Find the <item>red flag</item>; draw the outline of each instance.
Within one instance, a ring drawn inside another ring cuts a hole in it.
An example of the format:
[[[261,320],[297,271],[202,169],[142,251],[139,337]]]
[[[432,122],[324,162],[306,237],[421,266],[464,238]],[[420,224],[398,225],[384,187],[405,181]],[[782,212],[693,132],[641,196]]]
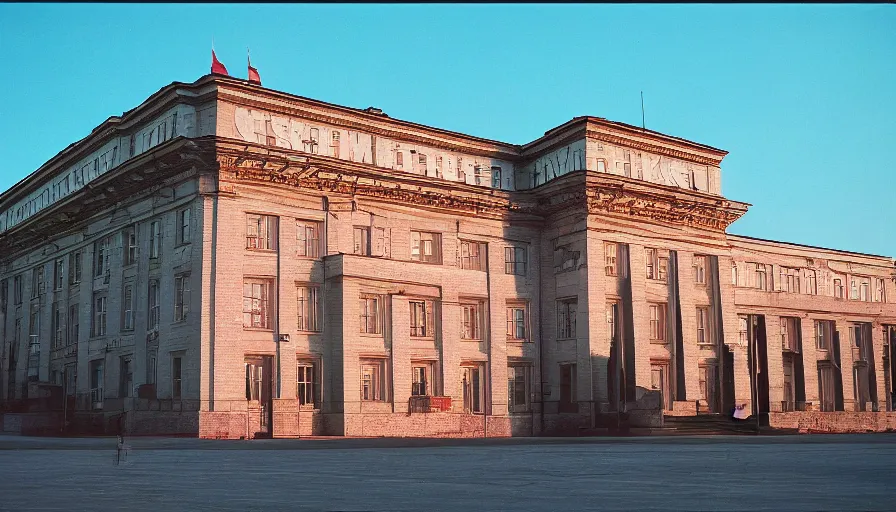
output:
[[[248,79],[250,83],[255,83],[261,86],[261,82],[259,74],[256,68],[252,67],[249,59],[247,55],[248,69]]]
[[[212,58],[211,73],[215,74],[228,75],[229,74],[226,68],[216,57],[214,50],[212,50]]]

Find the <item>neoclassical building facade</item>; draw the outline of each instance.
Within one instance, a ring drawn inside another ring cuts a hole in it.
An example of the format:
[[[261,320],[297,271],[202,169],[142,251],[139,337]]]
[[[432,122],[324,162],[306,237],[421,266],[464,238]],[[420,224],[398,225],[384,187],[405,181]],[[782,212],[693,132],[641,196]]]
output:
[[[374,436],[495,436],[581,433],[610,424],[659,427],[666,417],[729,413],[737,404],[768,419],[769,425],[835,431],[893,429],[896,305],[893,258],[728,235],[726,230],[750,205],[721,196],[722,150],[598,117],[578,117],[525,145],[506,144],[394,119],[376,108],[353,109],[271,90],[234,78],[209,74],[192,83],[172,83],[126,113],[109,119],[0,196],[0,395],[8,414],[50,410],[69,431],[102,429],[124,413],[128,432],[225,438],[315,435]]]

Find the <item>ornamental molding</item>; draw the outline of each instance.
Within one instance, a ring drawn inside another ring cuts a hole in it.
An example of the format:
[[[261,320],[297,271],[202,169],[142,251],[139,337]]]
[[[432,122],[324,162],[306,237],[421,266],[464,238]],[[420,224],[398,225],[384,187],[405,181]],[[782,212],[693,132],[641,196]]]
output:
[[[438,134],[439,137],[455,139],[456,143],[410,133],[409,130],[420,130],[426,128],[416,128],[392,129],[381,127],[350,119],[314,112],[289,101],[290,106],[280,105],[273,105],[264,101],[220,91],[217,98],[240,106],[262,110],[273,115],[291,116],[306,120],[319,122],[341,128],[357,130],[372,135],[389,138],[397,141],[416,143],[434,148],[470,155],[486,157],[509,161],[517,161],[520,157],[518,148],[502,151],[475,146],[476,142],[467,142],[457,135],[442,133]],[[481,142],[477,144],[489,145],[498,147],[500,143]],[[393,119],[383,116],[384,121]],[[315,107],[323,110],[327,107]],[[359,116],[365,114],[358,112]]]
[[[245,158],[223,156],[219,158],[222,181],[236,181],[280,184],[294,188],[352,197],[360,197],[392,203],[494,218],[502,218],[512,212],[527,213],[528,208],[507,198],[470,194],[463,195],[416,185],[403,184],[395,181],[366,178],[353,174],[324,171],[310,164],[283,171],[284,166],[253,157]]]
[[[734,207],[729,201],[719,200],[714,204],[622,188],[623,187],[597,187],[587,188],[587,201],[589,213],[601,213],[619,214],[637,218],[645,218],[660,222],[681,226],[694,227],[723,232],[732,223],[744,214],[747,210]]]
[[[721,162],[721,158],[712,158],[685,151],[670,148],[663,146],[640,141],[593,130],[586,130],[586,134],[587,138],[597,140],[654,154],[675,158],[705,165],[718,167]]]

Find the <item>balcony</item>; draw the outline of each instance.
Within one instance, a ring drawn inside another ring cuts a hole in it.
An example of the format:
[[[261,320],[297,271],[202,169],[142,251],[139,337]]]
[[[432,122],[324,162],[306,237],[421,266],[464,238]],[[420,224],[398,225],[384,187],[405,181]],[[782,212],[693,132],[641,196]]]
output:
[[[451,397],[423,396],[410,396],[408,403],[408,414],[415,413],[447,412],[451,410]]]

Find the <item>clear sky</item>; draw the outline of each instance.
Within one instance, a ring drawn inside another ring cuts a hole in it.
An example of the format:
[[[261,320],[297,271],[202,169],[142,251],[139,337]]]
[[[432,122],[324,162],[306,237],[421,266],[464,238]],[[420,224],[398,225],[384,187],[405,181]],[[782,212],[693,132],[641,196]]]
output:
[[[894,154],[896,147],[896,5],[857,5],[265,5],[52,5],[4,4],[0,6],[0,58],[6,78],[0,82],[1,189],[5,190],[110,116],[121,114],[172,81],[190,82],[209,72],[212,37],[219,57],[233,76],[246,77],[246,46],[266,87],[353,107],[376,106],[396,118],[512,143],[525,143],[578,115],[593,115],[637,125],[641,122],[640,91],[644,90],[647,128],[728,150],[721,167],[724,196],[753,204],[747,215],[729,228],[732,233],[896,257]]]

